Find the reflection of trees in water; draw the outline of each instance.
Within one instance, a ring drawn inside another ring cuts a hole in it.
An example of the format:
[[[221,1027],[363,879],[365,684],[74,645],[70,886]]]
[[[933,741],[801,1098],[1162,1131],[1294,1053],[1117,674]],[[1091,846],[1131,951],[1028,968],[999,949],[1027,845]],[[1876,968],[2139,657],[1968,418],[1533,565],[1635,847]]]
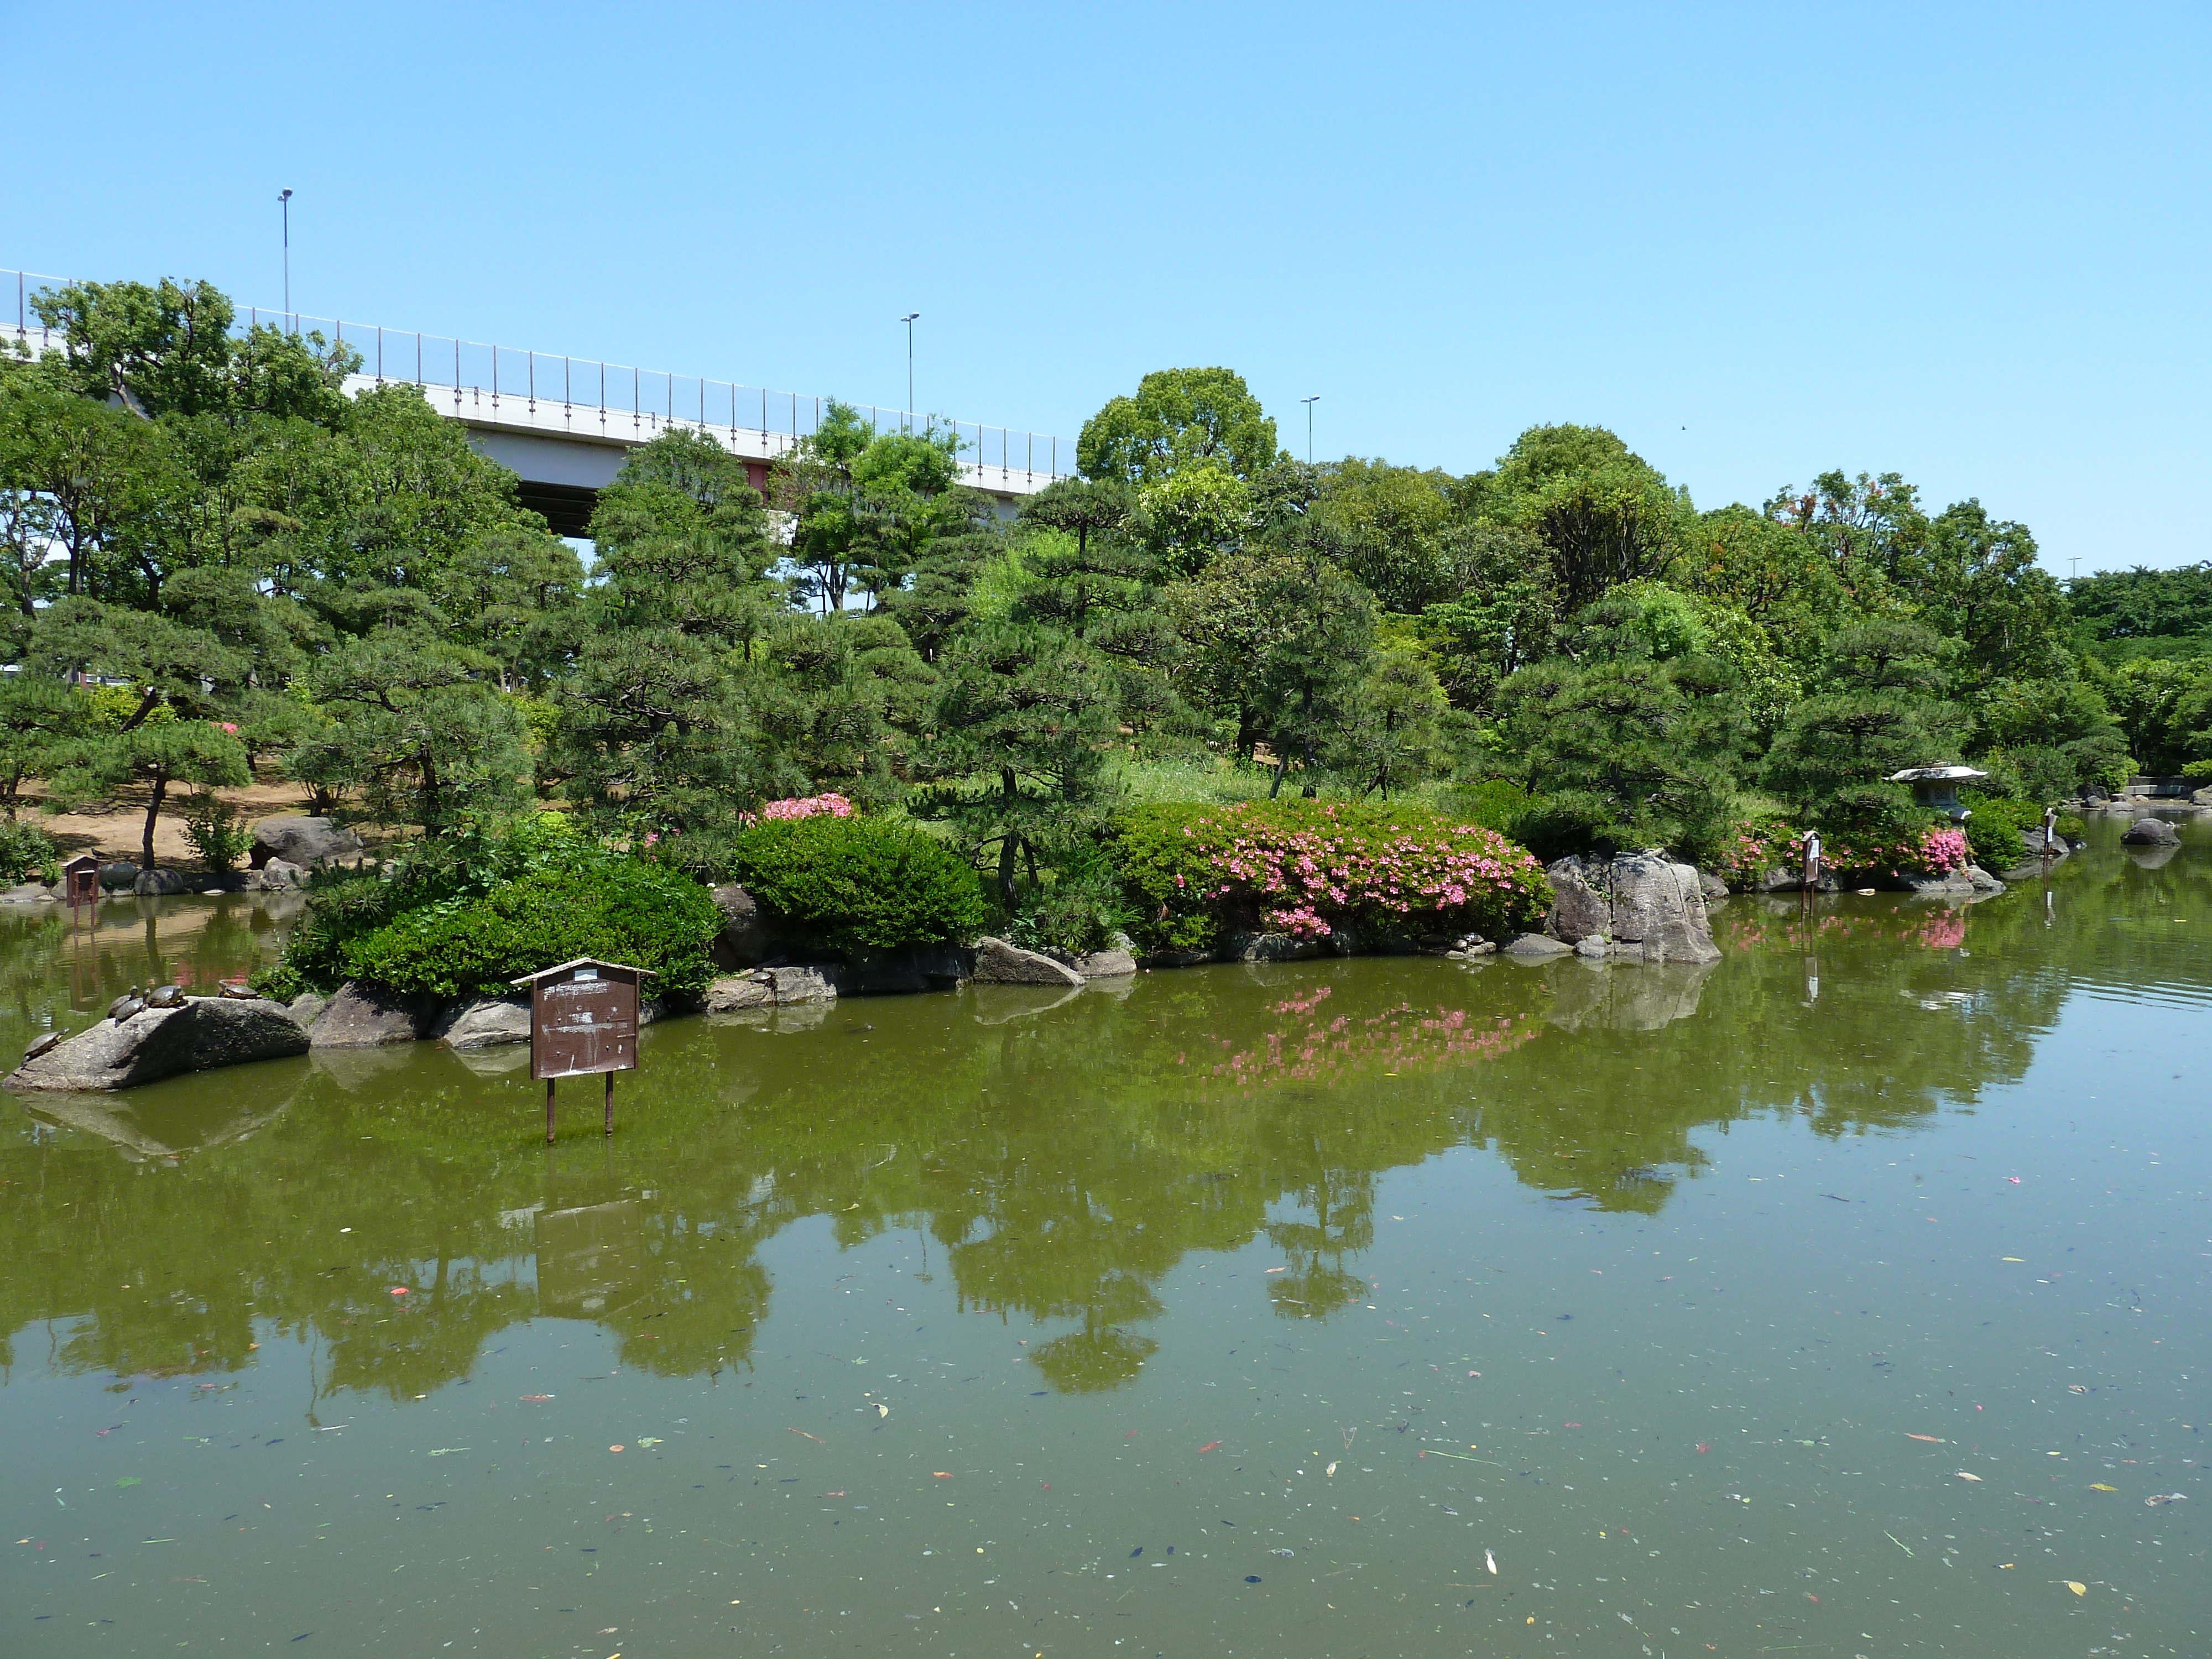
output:
[[[945,1251],[962,1307],[1059,1325],[1032,1349],[1047,1385],[1070,1392],[1119,1386],[1152,1354],[1164,1278],[1194,1252],[1231,1252],[1264,1237],[1282,1257],[1265,1294],[1283,1317],[1316,1318],[1361,1298],[1380,1176],[1461,1144],[1486,1143],[1528,1187],[1610,1210],[1654,1214],[1702,1165],[1698,1139],[1745,1116],[1790,1114],[1822,1135],[1897,1131],[2019,1076],[2081,976],[2124,982],[2145,972],[2201,998],[2212,969],[2173,916],[2212,915],[2200,856],[2152,870],[2094,855],[2051,882],[1960,913],[1882,898],[1802,911],[1738,901],[1722,914],[1726,959],[1711,972],[1562,963],[1465,971],[1429,960],[1325,963],[1151,975],[1123,999],[1087,994],[1029,1017],[981,1024],[965,999],[895,999],[837,1007],[816,1030],[778,1036],[696,1022],[657,1028],[624,1094],[620,1134],[532,1145],[535,1093],[525,1079],[476,1078],[448,1055],[411,1050],[352,1091],[319,1063],[286,1062],[166,1083],[102,1103],[187,1157],[128,1164],[106,1145],[29,1124],[0,1146],[0,1331],[69,1320],[57,1362],[75,1371],[220,1374],[247,1364],[257,1318],[318,1346],[323,1385],[414,1395],[465,1374],[494,1332],[530,1316],[584,1317],[615,1334],[624,1364],[675,1376],[744,1366],[772,1290],[759,1249],[785,1226],[819,1216],[847,1249],[910,1224]],[[18,1009],[52,995],[65,943],[50,937],[48,981],[28,974],[21,929],[0,957]]]

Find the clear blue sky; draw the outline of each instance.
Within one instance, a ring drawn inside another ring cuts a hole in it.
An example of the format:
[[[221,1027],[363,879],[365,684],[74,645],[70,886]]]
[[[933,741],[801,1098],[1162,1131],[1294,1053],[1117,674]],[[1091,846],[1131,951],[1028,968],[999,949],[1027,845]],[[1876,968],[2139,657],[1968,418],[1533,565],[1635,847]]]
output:
[[[70,27],[39,27],[17,0],[8,56],[13,181],[0,214],[0,263],[76,276],[207,276],[246,303],[278,303],[277,189],[294,187],[294,305],[315,313],[888,404],[904,401],[903,312],[918,309],[919,403],[960,418],[1065,434],[1151,368],[1224,363],[1243,373],[1302,452],[1301,397],[1318,392],[1316,451],[1471,471],[1540,420],[1605,423],[1707,507],[1760,499],[1826,468],[1902,471],[1934,506],[1971,495],[2032,526],[2054,572],[2212,558],[2199,494],[2212,441],[2207,352],[2209,9],[2200,4],[1782,7],[99,7]]]

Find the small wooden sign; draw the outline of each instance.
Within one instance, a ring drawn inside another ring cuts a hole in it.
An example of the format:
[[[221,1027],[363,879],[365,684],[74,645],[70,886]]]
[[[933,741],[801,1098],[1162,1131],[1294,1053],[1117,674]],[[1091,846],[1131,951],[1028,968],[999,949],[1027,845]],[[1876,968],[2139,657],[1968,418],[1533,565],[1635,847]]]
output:
[[[532,989],[532,1077],[546,1083],[547,1140],[553,1140],[555,1088],[559,1079],[604,1073],[606,1077],[605,1133],[612,1133],[613,1073],[637,1067],[639,982],[650,970],[585,957],[511,981]]]
[[[100,861],[95,855],[86,854],[69,861],[63,866],[67,899],[71,904],[97,901],[100,896]]]

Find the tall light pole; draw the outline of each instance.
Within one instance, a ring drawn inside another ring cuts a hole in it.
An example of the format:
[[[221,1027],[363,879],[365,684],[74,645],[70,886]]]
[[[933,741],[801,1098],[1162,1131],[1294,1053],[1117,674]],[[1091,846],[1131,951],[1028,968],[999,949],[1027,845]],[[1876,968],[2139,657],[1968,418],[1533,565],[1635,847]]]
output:
[[[908,428],[909,432],[915,397],[914,389],[914,344],[913,325],[921,313],[917,312],[903,316],[900,320],[906,325],[908,366]]]
[[[290,313],[289,280],[289,204],[295,191],[288,186],[282,191],[278,198],[283,216],[283,289],[285,312],[288,318]]]
[[[1305,405],[1309,419],[1309,465],[1313,465],[1313,404],[1319,400],[1320,393],[1299,400]]]

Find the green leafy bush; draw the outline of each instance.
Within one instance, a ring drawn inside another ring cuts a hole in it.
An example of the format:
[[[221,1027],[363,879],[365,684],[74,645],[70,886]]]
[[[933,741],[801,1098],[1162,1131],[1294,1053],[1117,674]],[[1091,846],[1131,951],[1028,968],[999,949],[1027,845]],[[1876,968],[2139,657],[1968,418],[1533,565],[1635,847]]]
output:
[[[1543,869],[1528,852],[1487,828],[1451,820],[1419,807],[1297,800],[1206,805],[1161,804],[1138,808],[1121,823],[1116,841],[1126,890],[1139,912],[1133,932],[1146,949],[1186,951],[1209,948],[1224,930],[1257,929],[1316,939],[1344,925],[1392,934],[1480,931],[1494,937],[1523,930],[1540,918],[1553,896]]]
[[[970,938],[986,925],[990,914],[975,872],[957,854],[918,826],[896,819],[823,815],[761,822],[734,837],[730,870],[761,904],[781,919],[835,950],[884,949]]]
[[[2043,809],[2027,800],[1978,797],[1970,800],[1971,812],[1965,827],[1974,863],[1993,873],[2019,865],[2027,855],[2021,832],[2041,826]]]
[[[1456,818],[1510,836],[1516,822],[1533,803],[1530,793],[1520,785],[1506,779],[1491,779],[1478,782],[1449,786],[1442,792],[1442,809]]]
[[[652,970],[646,994],[654,996],[702,990],[714,973],[708,951],[724,919],[704,887],[678,872],[637,860],[610,855],[589,857],[500,883],[483,896],[450,897],[405,912],[375,931],[346,942],[341,955],[349,976],[446,997],[506,994],[513,979],[573,958],[592,956]]]
[[[194,794],[185,810],[185,834],[207,870],[219,874],[232,872],[252,848],[252,835],[234,808],[210,792]]]
[[[60,879],[58,851],[51,838],[33,824],[17,821],[0,822],[0,883],[13,884],[33,880],[52,884]]]
[[[2183,766],[2181,775],[2185,779],[2201,783],[2212,781],[2212,757],[2188,761]]]
[[[248,976],[248,986],[258,994],[273,1000],[289,1004],[308,988],[300,972],[280,961],[263,964]]]
[[[589,955],[654,969],[648,994],[696,989],[712,975],[706,951],[722,920],[702,886],[673,868],[608,848],[581,836],[565,814],[544,812],[466,822],[456,833],[416,843],[374,872],[320,873],[310,882],[307,910],[293,931],[280,963],[254,981],[270,994],[331,988],[349,977],[374,977],[401,988],[451,995],[506,988],[506,981],[576,956]]]
[[[1086,953],[1104,948],[1114,933],[1129,931],[1136,918],[1123,893],[1120,874],[1103,849],[1087,842],[1055,860],[1045,879],[1024,894],[1019,910],[1006,920],[1006,935],[1012,942],[1026,949]]]

